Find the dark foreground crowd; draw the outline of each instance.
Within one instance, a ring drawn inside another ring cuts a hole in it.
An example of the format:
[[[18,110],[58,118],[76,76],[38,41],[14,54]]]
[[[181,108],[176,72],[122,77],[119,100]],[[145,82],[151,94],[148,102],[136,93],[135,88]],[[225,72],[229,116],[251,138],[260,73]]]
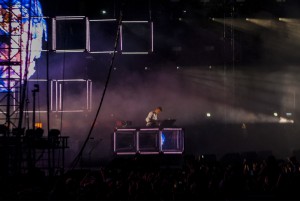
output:
[[[300,165],[295,156],[283,160],[277,159],[271,155],[263,159],[255,158],[246,158],[238,155],[216,160],[212,158],[208,159],[205,157],[195,157],[191,155],[168,159],[167,156],[145,157],[140,155],[125,158],[120,157],[113,159],[110,163],[95,169],[76,169],[70,170],[59,176],[48,177],[41,171],[36,169],[21,177],[1,177],[0,199],[3,200],[300,200]],[[171,162],[168,165],[167,159]]]

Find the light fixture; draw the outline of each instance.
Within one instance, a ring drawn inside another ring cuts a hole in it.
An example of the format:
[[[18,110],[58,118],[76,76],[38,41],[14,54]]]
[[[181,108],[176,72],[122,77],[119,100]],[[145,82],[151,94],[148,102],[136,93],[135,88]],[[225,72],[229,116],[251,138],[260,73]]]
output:
[[[40,122],[35,122],[35,128],[42,128],[42,123]]]

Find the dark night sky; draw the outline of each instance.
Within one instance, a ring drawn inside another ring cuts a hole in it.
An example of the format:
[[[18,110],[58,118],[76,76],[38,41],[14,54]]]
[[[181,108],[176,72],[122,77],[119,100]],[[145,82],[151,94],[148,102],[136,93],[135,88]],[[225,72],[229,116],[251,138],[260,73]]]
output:
[[[284,0],[286,1],[267,0],[261,1],[257,0],[247,1],[219,1],[213,0],[209,1],[193,0],[186,1],[174,0],[165,0],[161,1],[149,0],[133,0],[95,1],[97,2],[80,0],[74,1],[66,0],[62,2],[57,1],[41,1],[43,6],[45,15],[50,17],[61,16],[86,16],[90,19],[118,19],[120,12],[122,12],[123,20],[150,20],[154,22],[154,35],[155,55],[152,57],[156,60],[165,59],[175,60],[183,65],[222,65],[225,63],[232,62],[232,55],[228,52],[230,47],[230,41],[233,37],[235,41],[234,51],[235,59],[234,63],[245,65],[269,62],[262,55],[264,39],[269,34],[274,35],[274,31],[259,29],[255,32],[250,33],[243,30],[234,30],[234,37],[229,26],[224,28],[221,24],[212,23],[210,19],[213,18],[239,19],[252,18],[260,18],[275,19],[281,17],[285,17],[294,18],[299,16],[299,1]],[[101,13],[102,10],[106,10],[106,14]],[[281,37],[275,39],[281,40]],[[276,60],[274,63],[278,64]],[[79,34],[78,37],[82,38]]]
[[[96,139],[100,139],[106,145],[98,149],[104,154],[109,152],[111,143],[110,134],[116,119],[131,120],[138,126],[143,125],[145,116],[149,110],[158,105],[163,106],[162,119],[171,117],[177,119],[177,125],[186,127],[206,121],[206,113],[210,112],[214,121],[231,123],[254,122],[276,122],[272,112],[277,112],[284,116],[286,112],[292,112],[295,118],[299,116],[297,95],[299,91],[299,71],[300,57],[298,51],[300,47],[300,24],[299,17],[300,1],[278,0],[238,0],[234,1],[200,0],[156,0],[99,1],[83,0],[41,1],[45,15],[50,17],[61,16],[86,16],[90,19],[118,19],[121,10],[124,20],[153,20],[154,32],[154,51],[146,55],[130,55],[120,54],[120,45],[114,61],[114,68],[94,134]],[[72,136],[73,141],[82,140],[86,134],[100,100],[108,73],[112,56],[111,54],[71,53],[60,53],[49,51],[49,63],[46,62],[47,54],[43,52],[43,57],[37,61],[37,70],[36,78],[45,78],[45,71],[49,66],[51,79],[70,79],[74,78],[91,79],[93,83],[93,110],[87,114],[66,114],[52,118],[54,125],[63,127],[63,132]],[[149,44],[149,26],[124,26],[124,48],[143,48]],[[57,36],[61,42],[57,45],[61,47],[73,47],[84,42],[84,28],[74,25],[67,26],[63,24],[58,26]],[[116,24],[110,24],[91,31],[92,43],[112,50],[116,33]],[[86,102],[85,90],[76,94],[66,93],[64,106],[77,108]],[[204,134],[200,138],[208,141],[206,145],[209,152],[210,138]],[[292,21],[280,22],[278,17],[292,19]],[[72,131],[75,121],[77,132]],[[258,146],[254,140],[253,147]],[[254,20],[246,21],[246,17]],[[101,14],[104,9],[107,14]]]

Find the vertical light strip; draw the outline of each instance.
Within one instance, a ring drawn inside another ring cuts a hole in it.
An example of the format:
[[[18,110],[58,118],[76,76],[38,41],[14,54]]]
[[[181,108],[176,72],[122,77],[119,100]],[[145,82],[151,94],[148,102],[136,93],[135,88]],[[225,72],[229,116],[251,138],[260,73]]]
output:
[[[184,146],[185,142],[184,139],[184,135],[185,135],[183,130],[181,130],[182,142],[182,150],[183,152],[185,147]]]
[[[123,36],[122,25],[120,25],[120,49],[122,52],[123,48]]]
[[[55,83],[56,81],[55,86],[56,90],[55,91],[55,96],[56,94],[55,99],[55,109],[56,113],[58,110],[58,83],[56,79]]]
[[[179,131],[176,132],[177,139],[177,143],[175,144],[177,144],[176,149],[179,149],[180,147],[180,146],[181,132]]]
[[[153,28],[153,22],[151,22],[151,52],[155,51],[154,50],[154,38],[153,31],[154,33]]]
[[[113,138],[114,144],[114,152],[116,152],[116,130],[114,133],[114,140]]]
[[[89,108],[91,111],[92,107],[92,81],[90,81],[90,103]]]
[[[89,83],[87,79],[86,84],[86,107],[87,111],[89,107],[89,84],[87,83]]]
[[[56,50],[56,19],[54,18],[52,18],[52,50]]]
[[[159,137],[158,141],[159,147],[159,151],[163,151],[162,148],[162,142],[161,144],[162,140],[161,142],[162,135],[162,131],[160,129],[159,133]]]
[[[93,96],[93,90],[92,92],[93,86],[92,88],[93,84],[92,86],[92,81],[89,83],[91,83],[90,88],[90,109],[92,109],[92,104],[93,106],[92,101],[92,96],[93,98],[92,94]]]
[[[50,88],[50,109],[52,112],[53,106],[52,103],[53,105],[52,99],[53,101],[53,82],[51,79]]]
[[[139,131],[137,131],[136,134],[136,150],[139,154],[140,151],[139,148],[140,150],[139,145]]]
[[[86,49],[89,53],[90,51],[90,24],[87,16],[86,19]]]
[[[59,111],[62,111],[62,85],[63,84],[59,83]]]

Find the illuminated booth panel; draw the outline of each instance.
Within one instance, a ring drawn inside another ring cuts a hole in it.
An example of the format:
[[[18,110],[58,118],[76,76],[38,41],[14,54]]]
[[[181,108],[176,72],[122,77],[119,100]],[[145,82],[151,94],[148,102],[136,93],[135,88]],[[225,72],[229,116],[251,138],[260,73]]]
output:
[[[160,132],[158,128],[153,128],[155,129],[140,129],[138,132],[137,130],[138,147],[137,152],[141,153],[142,154],[148,154],[146,153],[152,154],[159,153],[160,149],[159,150],[159,145],[160,137],[159,139],[160,133]]]
[[[116,129],[114,133],[114,152],[121,154],[135,154],[136,152],[137,147],[136,136],[136,129]]]
[[[168,154],[182,154],[184,150],[184,132],[182,128],[162,128],[164,129],[155,128],[128,129],[119,128],[114,131],[114,153],[119,154],[134,154],[138,153],[141,154],[157,154],[161,153]]]
[[[181,128],[165,128],[161,130],[161,148],[162,152],[167,153],[181,153],[184,149],[184,134]]]

